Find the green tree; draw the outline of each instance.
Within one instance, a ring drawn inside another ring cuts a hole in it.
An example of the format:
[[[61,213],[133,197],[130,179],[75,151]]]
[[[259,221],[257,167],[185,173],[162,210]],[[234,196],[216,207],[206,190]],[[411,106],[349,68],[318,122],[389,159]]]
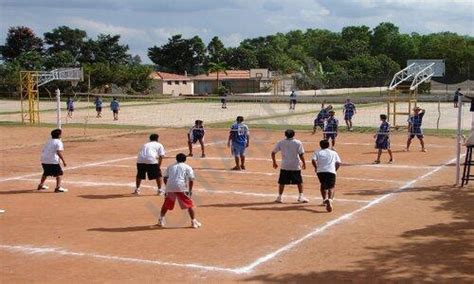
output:
[[[210,62],[220,62],[224,60],[224,58],[226,50],[222,41],[216,36],[211,39],[206,49],[207,51],[207,61]]]
[[[47,46],[46,53],[50,55],[66,51],[70,53],[75,59],[79,58],[82,49],[85,43],[88,34],[84,31],[79,29],[72,29],[66,26],[59,26],[51,31],[44,33],[44,41]]]
[[[32,29],[24,26],[19,26],[15,27],[10,27],[8,31],[5,44],[0,46],[0,52],[1,56],[4,61],[11,61],[18,57],[22,54],[28,52],[35,52],[39,54],[43,53],[43,43],[42,39],[36,36]]]
[[[227,74],[226,70],[227,70],[226,64],[222,62],[210,62],[209,65],[209,67],[207,71],[209,73],[216,73],[217,87],[218,90],[220,86],[219,75],[221,73]]]
[[[222,61],[226,62],[229,69],[233,69],[248,70],[252,68],[256,68],[260,66],[256,55],[251,49],[239,46],[235,48],[228,48],[225,53],[224,60]]]
[[[127,64],[130,60],[131,56],[127,53],[129,49],[128,45],[120,45],[120,35],[115,35],[113,36],[105,34],[99,34],[96,40],[89,39],[89,40],[85,42],[81,50],[81,55],[79,59],[80,63],[108,63],[112,65],[121,64]]]

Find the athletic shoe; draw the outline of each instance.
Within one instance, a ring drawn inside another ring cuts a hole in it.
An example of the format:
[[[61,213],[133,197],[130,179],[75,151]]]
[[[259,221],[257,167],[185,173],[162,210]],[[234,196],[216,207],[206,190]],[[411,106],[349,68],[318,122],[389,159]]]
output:
[[[200,227],[201,227],[202,224],[195,219],[193,219],[191,225],[192,227],[196,229]]]
[[[158,189],[157,194],[158,196],[162,196],[165,195],[165,191],[162,189]]]
[[[193,155],[194,154],[190,153],[186,156],[191,157],[193,157]]]
[[[404,148],[403,152],[404,151],[405,152],[409,152],[409,148]]]
[[[45,185],[40,185],[42,184],[38,185],[37,190],[42,191],[40,190],[45,190],[49,189],[49,187]]]
[[[380,160],[376,160],[372,163],[375,164],[380,164]]]
[[[302,196],[300,196],[297,200],[298,203],[308,203],[309,201],[308,199]]]
[[[61,187],[57,188],[56,188],[54,192],[57,193],[61,193],[68,192],[68,189]]]
[[[0,209],[0,213],[4,213],[5,211],[6,210]]]
[[[158,220],[158,224],[156,224],[160,227],[166,227],[166,221],[164,217],[160,217]]]
[[[203,154],[202,153],[201,158],[205,158],[206,156],[207,155]]]
[[[243,164],[240,168],[243,170],[245,170],[246,169],[244,165]]]
[[[282,197],[280,196],[278,196],[274,202],[277,203],[283,203]]]
[[[236,171],[240,171],[241,169],[242,168],[235,166],[237,167],[235,167],[230,170]]]
[[[394,162],[393,159],[391,159],[387,162],[390,164],[392,164]]]
[[[139,195],[140,193],[140,189],[138,188],[136,188],[132,194]]]
[[[421,152],[426,152],[428,151],[424,148],[422,148]]]
[[[333,207],[332,204],[332,200],[330,199],[328,199],[324,202],[326,202],[326,208],[327,212],[332,212]]]

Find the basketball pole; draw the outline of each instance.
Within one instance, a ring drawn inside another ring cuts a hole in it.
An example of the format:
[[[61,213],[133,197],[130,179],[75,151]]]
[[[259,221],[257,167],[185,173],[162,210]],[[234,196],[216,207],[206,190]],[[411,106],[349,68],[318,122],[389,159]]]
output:
[[[454,185],[459,186],[461,167],[461,153],[462,133],[462,128],[461,124],[462,118],[462,106],[463,108],[462,100],[462,96],[458,96],[458,108],[457,129],[457,135],[456,156],[456,181]]]
[[[55,92],[56,94],[56,112],[57,128],[60,129],[61,129],[61,109],[60,94],[60,90],[58,87]]]

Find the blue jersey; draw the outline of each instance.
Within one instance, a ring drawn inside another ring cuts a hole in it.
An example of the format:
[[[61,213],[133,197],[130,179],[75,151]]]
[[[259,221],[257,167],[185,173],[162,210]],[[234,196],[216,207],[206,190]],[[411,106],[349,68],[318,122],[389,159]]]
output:
[[[409,126],[409,130],[411,130],[411,133],[421,133],[421,130],[422,122],[425,112],[423,111],[418,114],[419,115],[414,115],[410,116],[408,120]]]
[[[236,121],[231,127],[230,132],[232,143],[238,144],[239,145],[244,146],[247,144],[249,132],[248,126],[242,123],[237,123]]]
[[[102,107],[103,101],[100,99],[96,99],[95,102],[94,101],[96,107]]]
[[[333,117],[329,117],[326,121],[324,129],[324,132],[329,133],[337,133],[338,127],[339,122],[338,122],[337,118]]]
[[[345,115],[348,115],[352,116],[355,112],[356,108],[354,104],[351,102],[347,103],[345,103],[344,106],[344,111]]]
[[[111,110],[116,111],[119,109],[119,102],[115,100],[113,100],[110,104],[110,106]]]
[[[390,133],[390,125],[387,121],[383,121],[380,126],[377,133],[377,139],[388,138],[388,136]]]
[[[68,110],[70,110],[74,109],[74,100],[72,99],[68,99],[66,103],[66,106]]]
[[[327,109],[323,108],[318,114],[316,118],[316,122],[318,125],[323,124],[325,120],[329,117],[329,111],[328,113]]]

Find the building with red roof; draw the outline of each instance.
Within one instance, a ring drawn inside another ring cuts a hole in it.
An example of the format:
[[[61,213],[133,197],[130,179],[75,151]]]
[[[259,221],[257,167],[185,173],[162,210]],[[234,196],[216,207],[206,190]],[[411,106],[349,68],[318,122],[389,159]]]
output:
[[[194,93],[194,84],[190,77],[183,75],[164,72],[151,72],[150,77],[153,81],[154,92],[161,94],[168,94],[176,96],[180,95],[190,95]]]

